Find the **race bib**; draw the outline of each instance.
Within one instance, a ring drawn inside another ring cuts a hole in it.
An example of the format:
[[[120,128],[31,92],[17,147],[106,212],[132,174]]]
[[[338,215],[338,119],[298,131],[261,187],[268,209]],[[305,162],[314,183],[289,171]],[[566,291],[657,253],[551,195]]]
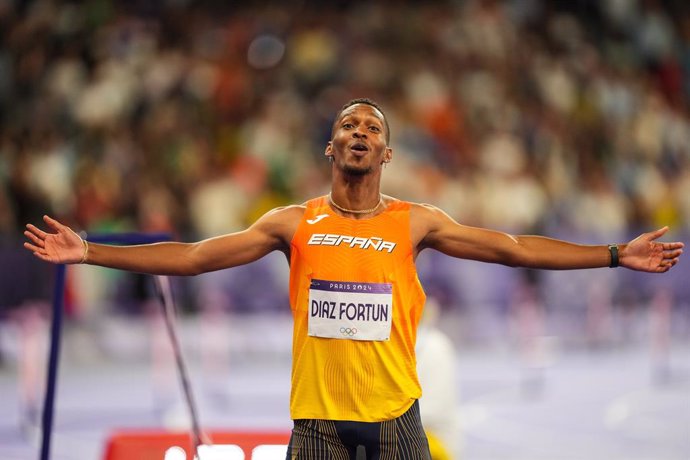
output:
[[[313,279],[310,286],[309,299],[308,335],[318,337],[372,341],[382,341],[389,340],[393,310],[392,297],[392,283],[375,283],[341,282]]]

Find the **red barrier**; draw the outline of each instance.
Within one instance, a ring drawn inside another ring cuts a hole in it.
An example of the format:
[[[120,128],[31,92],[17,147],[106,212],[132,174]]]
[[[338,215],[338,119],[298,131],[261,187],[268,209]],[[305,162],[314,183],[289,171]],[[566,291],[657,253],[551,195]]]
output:
[[[189,460],[194,458],[193,448],[189,432],[173,432],[161,430],[123,430],[113,433],[108,439],[103,460],[163,460],[167,449],[177,445],[185,451]],[[213,444],[233,444],[238,446],[244,451],[246,460],[251,459],[253,449],[260,445],[273,445],[277,444],[288,445],[290,432],[280,431],[231,432],[206,432],[205,434]]]

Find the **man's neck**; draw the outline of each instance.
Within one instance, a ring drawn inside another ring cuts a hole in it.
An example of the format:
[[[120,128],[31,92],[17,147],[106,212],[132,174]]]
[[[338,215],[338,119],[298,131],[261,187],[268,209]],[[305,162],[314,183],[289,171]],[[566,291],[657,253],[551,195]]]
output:
[[[334,179],[331,189],[331,198],[337,207],[353,210],[362,210],[376,208],[381,199],[380,188],[380,176],[368,175],[367,176],[342,178],[341,180]]]

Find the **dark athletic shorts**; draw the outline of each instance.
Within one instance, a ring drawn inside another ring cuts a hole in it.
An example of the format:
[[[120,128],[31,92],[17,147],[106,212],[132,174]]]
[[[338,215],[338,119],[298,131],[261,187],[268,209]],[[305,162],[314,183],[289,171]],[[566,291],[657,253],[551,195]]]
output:
[[[366,460],[430,460],[429,445],[421,421],[418,402],[417,401],[400,417],[387,421],[381,422],[367,422],[337,421],[314,419],[301,419],[295,420],[287,452],[286,460],[358,460],[366,458]]]

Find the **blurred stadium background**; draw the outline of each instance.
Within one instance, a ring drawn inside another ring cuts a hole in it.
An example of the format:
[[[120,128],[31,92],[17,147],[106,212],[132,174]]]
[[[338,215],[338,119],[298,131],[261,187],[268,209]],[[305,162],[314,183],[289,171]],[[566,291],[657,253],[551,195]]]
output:
[[[54,268],[36,261],[21,247],[23,226],[47,213],[87,233],[166,232],[187,241],[239,230],[270,208],[328,192],[329,166],[323,155],[334,113],[351,97],[371,97],[383,105],[391,125],[394,159],[384,173],[383,191],[399,198],[436,204],[462,223],[521,233],[537,233],[587,243],[621,242],[658,226],[672,227],[666,239],[690,241],[690,12],[685,0],[535,0],[222,2],[218,1],[24,1],[0,0],[0,417],[0,458],[35,458]],[[667,275],[651,276],[620,270],[541,272],[470,263],[424,252],[417,262],[420,276],[438,314],[424,325],[449,340],[452,384],[444,390],[445,413],[428,414],[429,424],[440,423],[458,458],[470,460],[517,459],[680,460],[690,458],[690,270],[686,259]],[[99,459],[107,436],[117,427],[185,427],[184,411],[149,278],[78,265],[68,269],[66,319],[53,459]],[[205,423],[216,428],[290,429],[287,410],[291,335],[285,258],[272,255],[249,266],[174,282],[181,329]]]

